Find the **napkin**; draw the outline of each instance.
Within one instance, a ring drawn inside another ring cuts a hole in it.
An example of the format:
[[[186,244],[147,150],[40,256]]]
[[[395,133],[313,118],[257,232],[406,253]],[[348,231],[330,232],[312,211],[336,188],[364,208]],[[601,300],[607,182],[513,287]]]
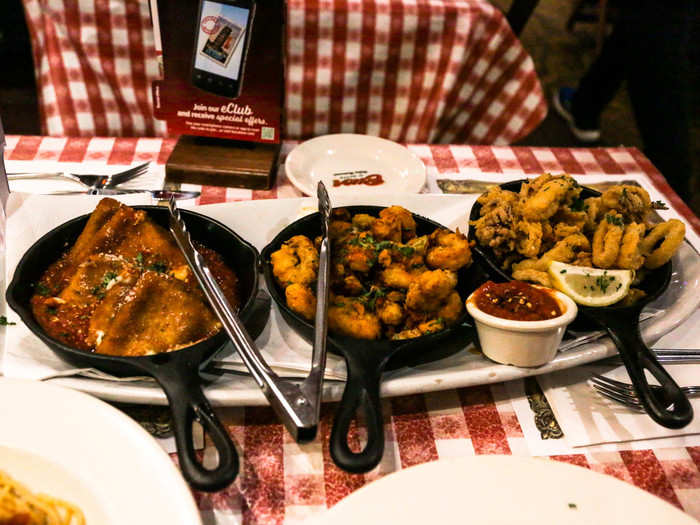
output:
[[[623,366],[586,365],[537,377],[538,381],[564,434],[564,438],[571,447],[579,447],[615,443],[636,443],[642,447],[642,441],[673,437],[682,437],[674,446],[689,446],[700,444],[700,418],[696,416],[684,429],[668,429],[656,423],[645,413],[634,411],[595,392],[589,382],[592,374],[597,373],[620,381],[631,382]],[[700,384],[700,364],[684,365],[665,365],[666,370],[680,386]],[[700,412],[700,398],[690,399],[696,415]]]

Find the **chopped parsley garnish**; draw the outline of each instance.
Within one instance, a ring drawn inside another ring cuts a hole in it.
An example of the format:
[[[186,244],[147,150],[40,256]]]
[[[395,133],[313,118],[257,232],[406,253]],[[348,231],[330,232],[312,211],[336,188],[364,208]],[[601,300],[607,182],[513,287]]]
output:
[[[100,284],[95,286],[91,289],[90,293],[95,296],[99,299],[104,299],[106,290],[110,283],[118,277],[118,273],[111,271],[110,272],[106,272]]]
[[[664,210],[668,209],[668,207],[662,200],[652,201],[651,207],[654,209],[660,209]]]
[[[607,222],[610,224],[614,225],[621,226],[623,225],[623,221],[622,217],[609,214],[608,213],[605,217]]]
[[[140,252],[139,252],[134,259],[135,261],[136,266],[141,270],[143,270],[143,262],[144,258],[142,253]]]
[[[596,277],[596,284],[601,291],[605,294],[608,287],[611,283],[614,278],[607,275],[607,272],[604,272],[604,274]]]
[[[106,287],[108,286],[111,281],[117,278],[118,274],[114,272],[107,272],[104,276],[102,281],[101,286]]]
[[[567,271],[566,269],[562,269],[561,271],[560,269],[560,274],[564,274],[568,272]]]
[[[161,262],[157,262],[153,264],[152,264],[147,267],[148,270],[154,271],[160,273],[166,273],[168,268],[166,264]]]
[[[409,246],[400,246],[396,248],[402,256],[408,257],[414,254],[415,250],[415,249]]]
[[[37,294],[38,294],[45,297],[50,295],[50,293],[49,289],[45,285],[41,283],[37,283],[36,286],[36,290]]]
[[[378,243],[377,243],[375,247],[378,252],[384,250],[384,249],[388,249],[392,247],[394,243],[390,241],[382,241]]]
[[[574,200],[570,207],[572,211],[574,211],[578,212],[586,210],[588,206],[585,204],[584,199],[580,198],[576,198],[578,199]]]
[[[368,309],[373,310],[375,309],[376,299],[386,296],[386,292],[380,288],[375,288],[373,287],[370,291],[366,292],[362,295],[362,299],[363,299]]]
[[[568,503],[568,507],[571,509],[577,509],[577,505],[574,503]]]
[[[46,310],[50,315],[56,315],[57,313],[57,308],[53,307],[47,307]]]
[[[7,320],[6,316],[2,315],[0,315],[0,326],[7,326],[16,325],[16,322],[11,322]]]

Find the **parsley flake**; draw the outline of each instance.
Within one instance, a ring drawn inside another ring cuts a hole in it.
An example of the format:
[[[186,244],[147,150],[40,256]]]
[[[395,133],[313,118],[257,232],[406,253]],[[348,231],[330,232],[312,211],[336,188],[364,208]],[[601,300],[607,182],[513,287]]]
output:
[[[7,326],[16,325],[16,322],[11,322],[7,320],[6,316],[2,315],[0,315],[0,326]]]

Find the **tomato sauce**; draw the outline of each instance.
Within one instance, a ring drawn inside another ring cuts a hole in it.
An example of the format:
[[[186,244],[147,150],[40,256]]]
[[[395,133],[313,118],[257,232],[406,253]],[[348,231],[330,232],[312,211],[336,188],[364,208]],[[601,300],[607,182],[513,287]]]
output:
[[[495,283],[489,280],[476,291],[472,300],[477,307],[485,313],[508,320],[527,321],[537,321],[551,319],[562,315],[562,308],[552,294],[545,290],[521,281],[512,281],[504,283]]]

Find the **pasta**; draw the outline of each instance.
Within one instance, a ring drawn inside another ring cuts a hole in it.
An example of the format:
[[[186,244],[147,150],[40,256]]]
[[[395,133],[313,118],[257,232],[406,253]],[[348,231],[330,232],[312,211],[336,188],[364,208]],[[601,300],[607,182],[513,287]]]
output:
[[[44,494],[36,494],[4,472],[0,470],[0,525],[85,525],[85,518],[81,510],[73,504],[64,501]]]

